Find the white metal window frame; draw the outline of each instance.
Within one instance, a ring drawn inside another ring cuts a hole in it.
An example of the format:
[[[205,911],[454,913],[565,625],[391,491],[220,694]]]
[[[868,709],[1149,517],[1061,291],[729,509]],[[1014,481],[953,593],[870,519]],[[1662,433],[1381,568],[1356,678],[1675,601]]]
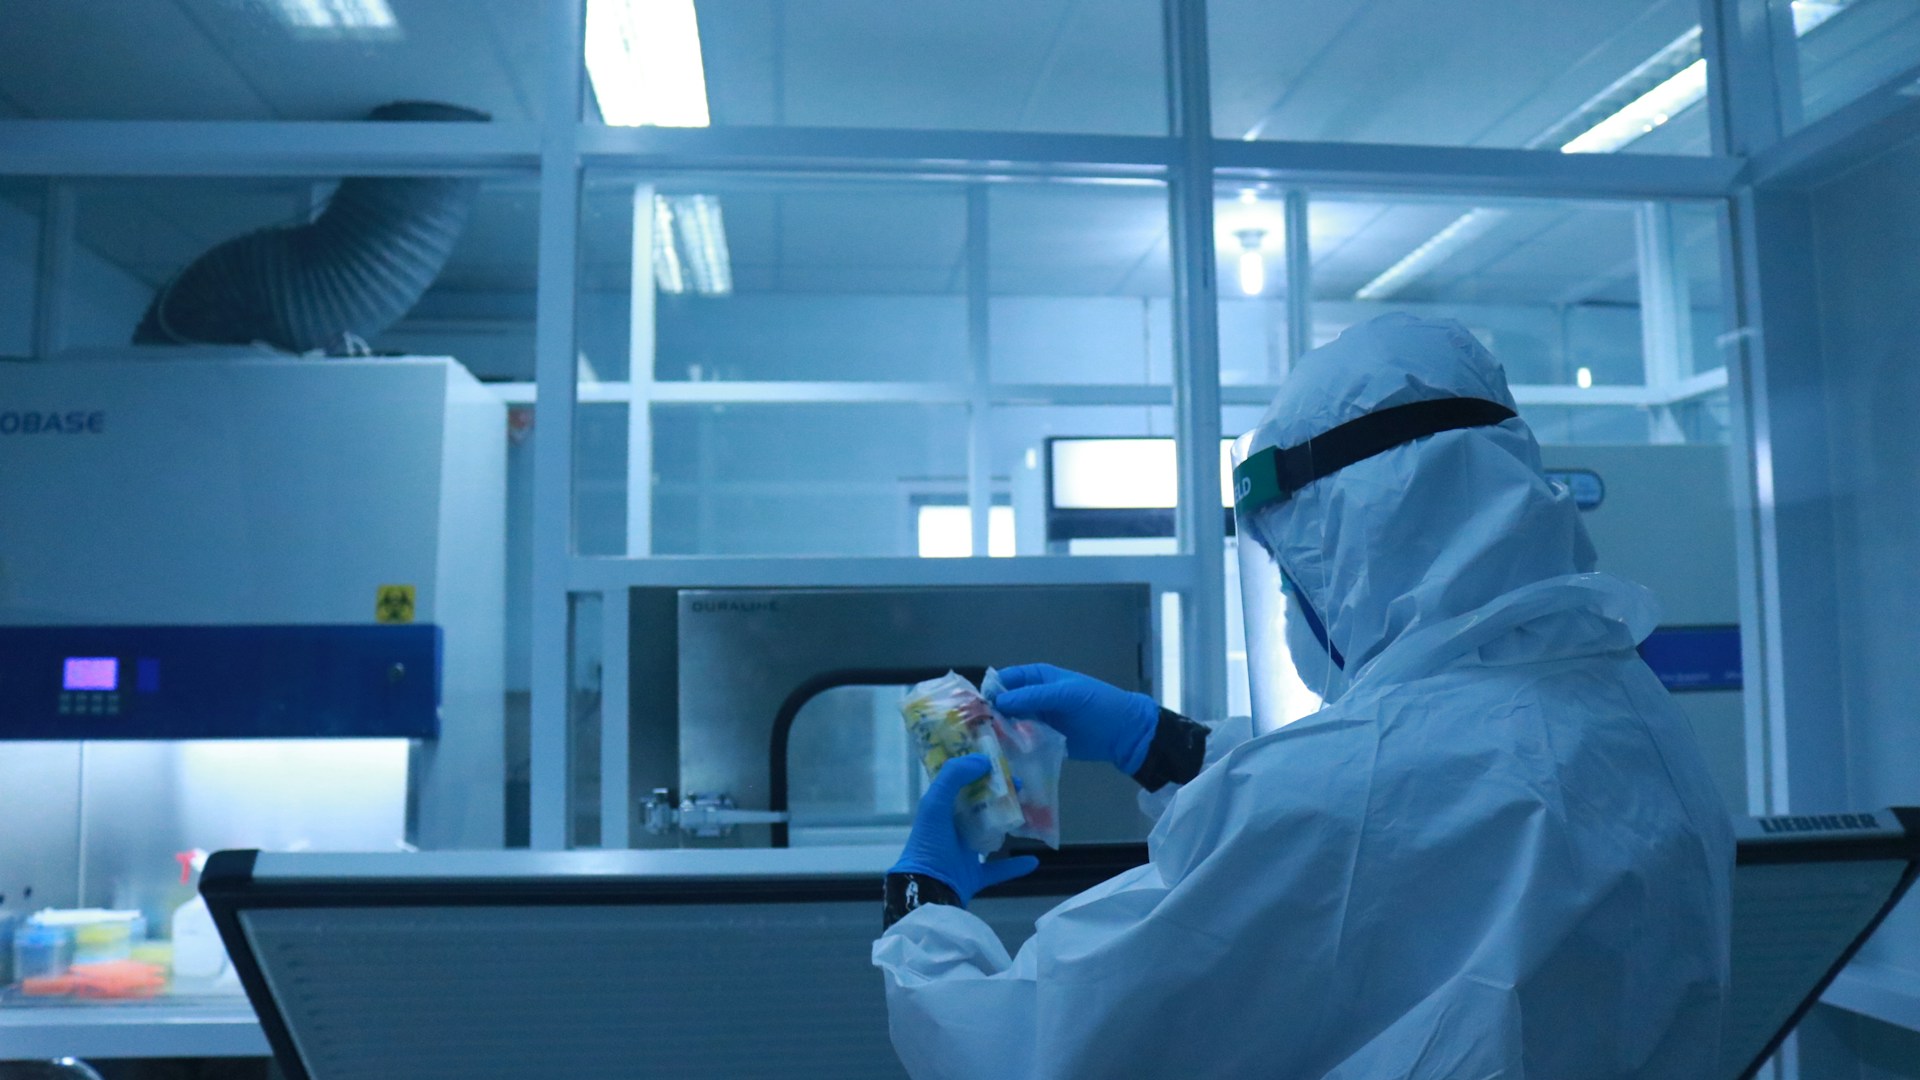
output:
[[[1224,701],[1222,522],[1199,493],[1218,490],[1218,455],[1187,450],[1217,444],[1222,404],[1262,404],[1272,388],[1219,386],[1212,214],[1218,187],[1251,183],[1287,194],[1288,214],[1303,223],[1310,190],[1503,198],[1589,199],[1659,205],[1702,200],[1724,207],[1723,292],[1733,328],[1722,340],[1727,369],[1682,380],[1651,369],[1646,387],[1521,389],[1525,403],[1663,407],[1727,387],[1732,406],[1748,673],[1750,770],[1756,811],[1786,808],[1791,742],[1799,772],[1832,771],[1792,737],[1785,710],[1789,679],[1783,647],[1781,524],[1771,502],[1776,436],[1764,330],[1787,302],[1762,279],[1769,192],[1841,168],[1897,132],[1920,130],[1920,107],[1891,84],[1792,134],[1785,90],[1791,63],[1775,46],[1789,0],[1701,0],[1715,155],[1697,157],[1412,146],[1222,140],[1212,138],[1204,0],[1165,0],[1170,134],[1159,137],[785,128],[619,129],[581,122],[583,0],[545,0],[545,120],[525,124],[0,120],[0,176],[47,178],[35,344],[50,352],[74,237],[70,180],[87,178],[420,175],[510,176],[539,184],[536,382],[506,391],[516,400],[632,400],[634,387],[577,385],[574,327],[581,176],[591,166],[667,175],[686,171],[867,176],[973,181],[1028,178],[1142,178],[1166,184],[1172,233],[1176,364],[1172,386],[1026,386],[989,383],[977,341],[974,379],[956,384],[756,383],[647,384],[639,396],[657,402],[942,401],[967,405],[976,419],[968,483],[971,502],[990,502],[978,417],[1000,404],[1170,404],[1181,446],[1181,553],[1151,557],[930,560],[888,559],[589,558],[572,554],[574,410],[543,413],[534,436],[532,843],[541,849],[566,847],[570,598],[602,592],[610,655],[624,638],[625,588],[641,585],[831,586],[1141,581],[1182,596],[1183,679],[1189,708],[1204,713]],[[624,792],[607,785],[605,843],[624,843]],[[1293,288],[1290,353],[1304,350],[1306,289]],[[625,760],[625,716],[606,716],[606,761]],[[1293,280],[1305,280],[1307,251],[1295,244],[1284,253]],[[624,703],[617,663],[607,671],[606,701]]]

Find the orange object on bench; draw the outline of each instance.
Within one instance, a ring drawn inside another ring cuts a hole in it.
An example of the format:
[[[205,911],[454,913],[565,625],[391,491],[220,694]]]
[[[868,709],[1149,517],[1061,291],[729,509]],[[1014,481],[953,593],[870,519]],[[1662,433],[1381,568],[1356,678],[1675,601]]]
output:
[[[130,960],[75,965],[62,975],[27,978],[20,981],[21,992],[28,996],[71,996],[80,998],[111,999],[145,998],[154,996],[166,987],[166,979],[159,966]]]

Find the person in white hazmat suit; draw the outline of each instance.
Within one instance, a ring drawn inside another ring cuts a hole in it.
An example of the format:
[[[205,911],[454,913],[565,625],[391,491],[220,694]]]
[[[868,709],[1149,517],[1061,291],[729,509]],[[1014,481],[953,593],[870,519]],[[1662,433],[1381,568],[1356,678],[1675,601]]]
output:
[[[1543,477],[1538,449],[1492,356],[1459,324],[1391,314],[1356,327],[1301,359],[1256,431],[1237,445],[1236,496],[1251,652],[1271,640],[1282,587],[1293,605],[1287,637],[1338,677],[1302,676],[1332,698],[1319,713],[1280,728],[1258,714],[1275,655],[1256,654],[1254,737],[1192,723],[1130,693],[1045,665],[1010,670],[1000,710],[1043,720],[1066,733],[1071,756],[1109,760],[1141,781],[1165,807],[1148,841],[1149,862],[1072,898],[1045,914],[1016,957],[964,905],[977,890],[1032,870],[1028,856],[983,862],[953,839],[953,797],[986,763],[956,758],[931,783],[902,860],[887,877],[887,927],[871,952],[884,977],[893,1045],[913,1077],[1235,1077],[1470,1080],[1713,1079],[1729,973],[1732,830],[1685,720],[1635,649],[1656,618],[1649,593],[1602,573],[1570,495]]]

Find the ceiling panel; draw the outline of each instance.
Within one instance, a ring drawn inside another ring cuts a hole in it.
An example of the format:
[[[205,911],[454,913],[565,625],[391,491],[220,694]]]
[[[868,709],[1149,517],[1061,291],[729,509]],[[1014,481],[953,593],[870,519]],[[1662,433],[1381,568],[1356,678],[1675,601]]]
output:
[[[1593,291],[1622,277],[1637,280],[1637,244],[1632,210],[1554,209],[1506,210],[1495,228],[1398,294],[1407,300],[1443,300],[1551,305],[1578,303],[1589,299]]]
[[[1013,128],[1060,23],[1060,4],[1003,4],[997,18],[981,18],[955,4],[849,4],[828,2],[804,14],[789,7],[783,44],[786,122],[803,126],[835,126],[864,121],[860,126],[945,128],[974,126],[995,129]]]
[[[989,205],[989,279],[992,292],[1003,295],[1080,295],[1165,294],[1171,291],[1171,274],[1166,252],[1168,202],[1164,188],[1091,185],[1009,185],[992,189]]]
[[[1159,0],[1083,0],[1069,6],[1017,119],[1015,130],[1163,135],[1166,128],[1164,48],[1159,28]]]
[[[1170,296],[1172,291],[1172,266],[1169,234],[1163,231],[1142,254],[1131,271],[1120,280],[1114,291],[1119,296]]]
[[[5,63],[0,63],[0,93],[30,117],[135,119],[270,119],[268,104],[204,34],[189,13],[170,1],[114,3],[106,0],[8,0],[0,5],[0,42],[6,43]]]
[[[1472,208],[1459,204],[1397,204],[1315,201],[1309,211],[1313,258],[1313,295],[1319,299],[1350,299],[1355,292]]]
[[[1160,4],[1153,0],[705,0],[698,7],[715,123],[1159,133],[1166,131]],[[388,100],[432,98],[487,110],[502,120],[531,120],[540,110],[541,5],[530,0],[390,0],[392,27],[319,33],[292,27],[275,0],[11,0],[0,7],[0,40],[13,45],[0,69],[0,111],[52,117],[348,119]],[[1543,5],[1522,0],[1463,5],[1426,0],[1346,0],[1321,4],[1212,0],[1216,131],[1231,136],[1520,146],[1698,21],[1695,0],[1597,0],[1577,5]],[[1693,153],[1704,146],[1704,125],[1648,141]]]
[[[707,0],[698,6],[716,122],[1154,132],[1164,129],[1158,0]],[[349,117],[392,97],[431,97],[484,108],[507,120],[537,115],[539,38],[532,0],[388,0],[399,25],[388,35],[315,37],[293,32],[263,0],[10,0],[0,4],[0,38],[14,47],[0,68],[0,109],[50,116]],[[1690,26],[1694,0],[1607,0],[1548,8],[1515,0],[1461,7],[1428,0],[1373,0],[1319,4],[1212,0],[1221,133],[1515,145]],[[740,292],[963,292],[966,194],[958,184],[735,180],[672,183],[672,188],[719,194]],[[990,282],[997,295],[1167,295],[1171,287],[1164,188],[1003,183],[990,190]],[[1514,213],[1409,284],[1403,297],[1498,296],[1525,303],[1635,299],[1631,218],[1603,227],[1581,212]],[[298,220],[312,192],[307,181],[176,181],[89,185],[81,200],[81,242],[155,285],[209,246],[250,229]],[[1316,297],[1344,299],[1468,210],[1470,204],[1319,200],[1312,216]],[[537,198],[532,188],[488,186],[438,288],[441,292],[516,293],[534,288]],[[589,290],[624,290],[631,274],[631,189],[593,184],[583,200],[582,285]],[[1631,147],[1690,153],[1705,147],[1704,109],[1693,109]],[[1718,289],[1717,241],[1710,219],[1687,235],[1696,297]],[[1281,292],[1280,204],[1267,201],[1270,292]],[[1221,280],[1228,283],[1237,251],[1230,229],[1219,235]],[[1222,228],[1243,209],[1221,202]]]
[[[1920,10],[1909,0],[1856,0],[1844,11],[1798,40],[1802,123],[1823,117],[1894,78],[1912,79],[1916,63],[1920,63]]]
[[[774,183],[677,180],[663,190],[678,194],[710,194],[719,199],[736,291],[920,293],[960,291],[966,224],[965,191],[952,185]],[[631,277],[631,187],[603,180],[592,184],[585,197],[582,236],[583,272],[591,289],[626,289]]]
[[[257,3],[237,4],[232,0],[174,0],[188,11],[230,66],[259,93],[273,115],[283,119],[358,119],[379,104],[405,100],[439,101],[478,109],[506,122],[538,119],[544,5],[520,0],[387,0],[398,27],[390,34],[307,35],[291,30]]]
[[[956,271],[952,268],[900,266],[834,266],[813,264],[782,266],[762,278],[765,290],[790,294],[830,294],[883,296],[904,294],[957,293],[955,285]],[[736,278],[736,292],[752,291]]]
[[[1441,246],[1439,256],[1389,294],[1386,300],[1559,305],[1589,302],[1638,302],[1637,238],[1634,206],[1499,203],[1483,207],[1457,201],[1396,203],[1316,200],[1312,209],[1315,297],[1330,300],[1352,300],[1358,291],[1472,211],[1477,216],[1464,242]],[[1682,241],[1692,252],[1689,269],[1696,290],[1717,289],[1717,235],[1711,218],[1687,220]]]
[[[437,100],[482,109],[503,120],[531,120],[538,112],[541,5],[523,0],[387,0],[395,25],[366,31],[306,32],[289,24],[276,0],[9,0],[0,6],[0,41],[8,45],[0,71],[0,103],[34,118],[355,120],[377,105],[396,100]]]
[[[746,191],[721,188],[701,189],[717,197],[720,204],[730,257],[734,264],[764,267],[776,274],[767,288],[777,288],[778,272],[782,267],[784,246],[780,232],[785,196],[774,191]],[[746,288],[742,283],[736,281],[736,288]]]
[[[813,191],[778,196],[779,261],[786,267],[907,267],[950,269],[962,258],[965,241],[965,198],[955,190],[921,191],[881,190]]]
[[[905,4],[890,0],[713,0],[697,4],[712,116],[718,125],[776,125],[1089,132],[1153,134],[1166,131],[1159,0],[928,0]]]
[[[1523,146],[1698,22],[1696,0],[1592,0],[1579,4],[1545,4],[1523,0],[1463,4],[1418,0],[1346,0],[1322,4],[1274,3],[1269,0],[1214,0],[1209,4],[1215,133],[1220,136],[1449,145]]]
[[[784,86],[778,76],[784,33],[780,27],[785,15],[784,0],[730,0],[726,4],[696,3],[711,119],[717,125],[785,125]]]

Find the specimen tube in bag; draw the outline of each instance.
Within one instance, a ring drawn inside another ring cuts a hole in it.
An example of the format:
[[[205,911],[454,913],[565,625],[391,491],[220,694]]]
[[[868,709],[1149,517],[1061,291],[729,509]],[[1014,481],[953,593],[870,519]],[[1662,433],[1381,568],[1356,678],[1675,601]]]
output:
[[[930,778],[950,759],[974,753],[985,756],[992,767],[987,776],[963,789],[956,808],[956,823],[961,840],[971,849],[984,854],[998,849],[1008,833],[1042,840],[1050,846],[1058,845],[1057,787],[1060,763],[1064,758],[1064,736],[1033,721],[1010,722],[995,712],[983,694],[961,675],[952,673],[914,686],[900,708]],[[985,683],[990,692],[999,690],[997,672],[989,671]]]

